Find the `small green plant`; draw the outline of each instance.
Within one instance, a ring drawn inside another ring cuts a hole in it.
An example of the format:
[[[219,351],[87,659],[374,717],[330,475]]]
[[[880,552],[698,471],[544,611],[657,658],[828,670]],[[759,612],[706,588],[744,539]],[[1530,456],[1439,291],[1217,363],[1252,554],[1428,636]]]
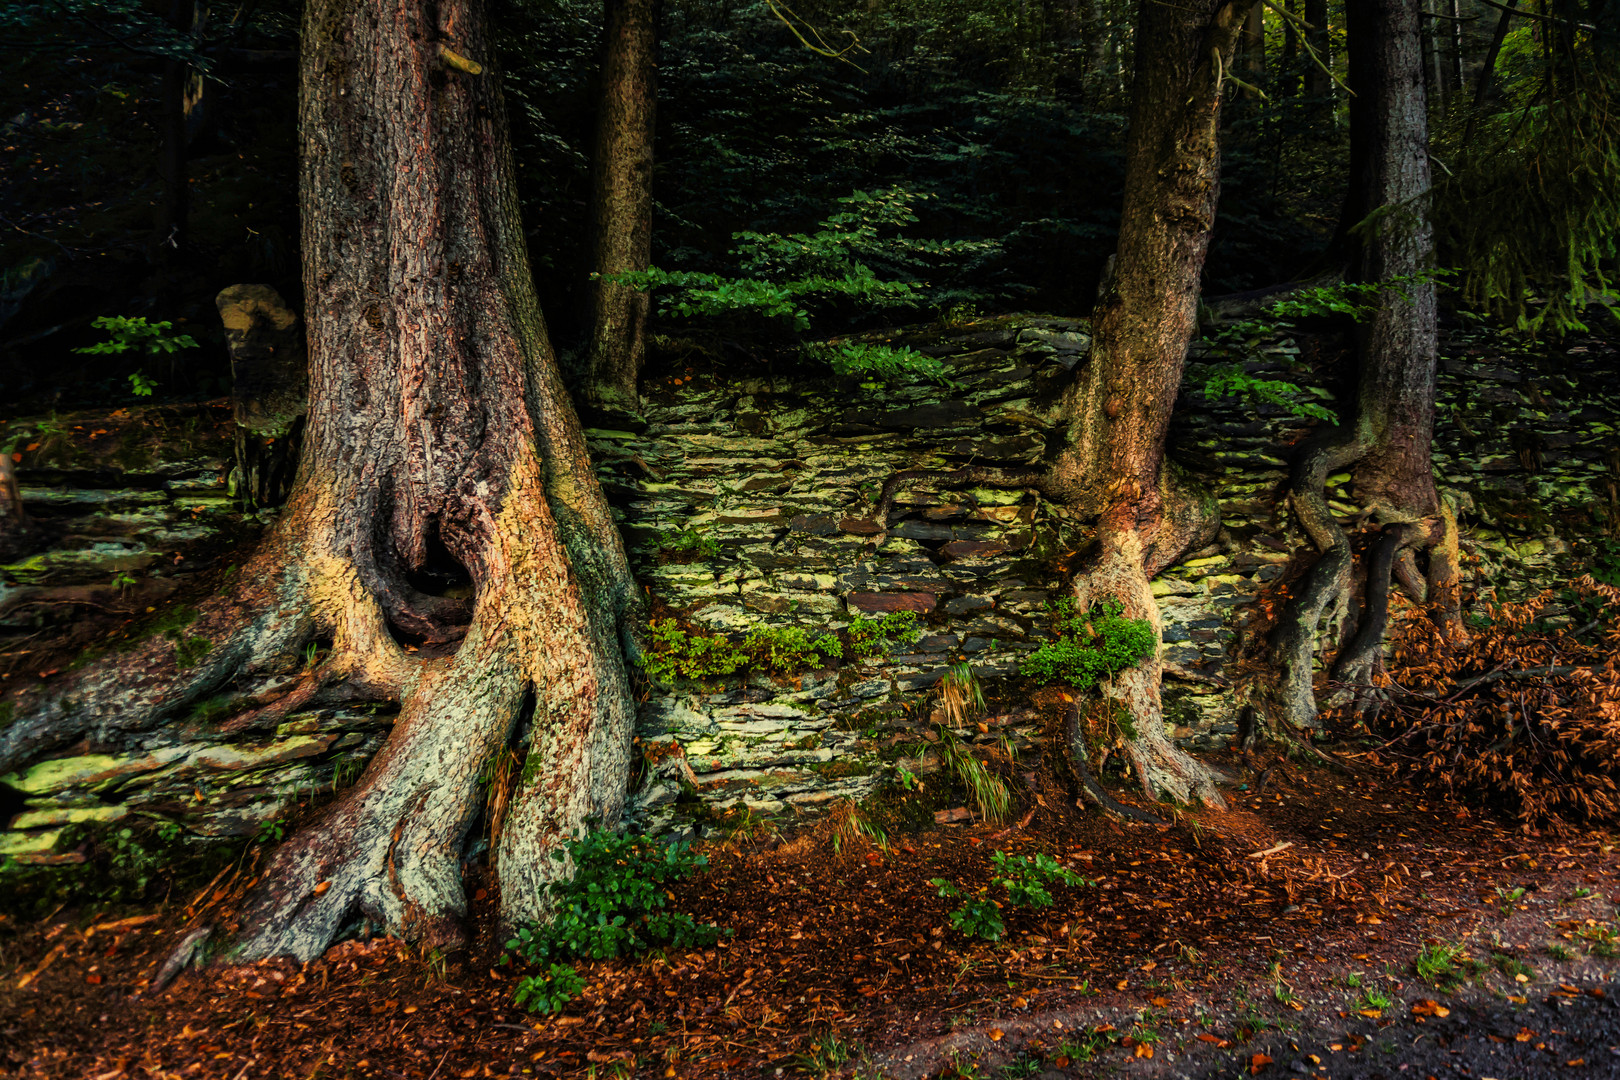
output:
[[[585,981],[571,965],[551,963],[544,972],[526,976],[519,980],[514,992],[514,1003],[527,1011],[548,1014],[559,1012],[571,1000],[585,989]]]
[[[1375,988],[1367,988],[1362,995],[1358,1004],[1361,1009],[1381,1011],[1388,1009],[1394,1004],[1393,999],[1387,994]]]
[[[921,638],[923,631],[917,624],[917,613],[910,611],[890,613],[876,619],[856,615],[847,630],[851,655],[858,659],[868,659],[887,654],[898,646],[911,644]]]
[[[1021,672],[1043,684],[1064,684],[1083,691],[1153,655],[1158,643],[1151,625],[1146,619],[1132,619],[1122,616],[1122,606],[1116,601],[1103,601],[1086,612],[1077,612],[1072,597],[1047,604],[1056,638],[1040,646],[1023,661]]]
[[[126,570],[115,573],[110,584],[119,590],[121,594],[127,594],[128,590],[138,584],[138,579]]]
[[[1055,903],[1048,886],[1082,887],[1096,884],[1057,863],[1049,854],[1038,853],[1032,857],[1014,856],[998,851],[991,856],[993,870],[990,885],[970,895],[955,883],[943,878],[929,879],[942,898],[963,900],[949,915],[950,923],[963,935],[997,941],[1006,929],[1001,914],[1002,904],[989,896],[990,888],[998,887],[1005,892],[1009,905],[1025,907],[1049,907]]]
[[[108,332],[108,340],[73,350],[85,354],[120,354],[133,351],[152,357],[172,354],[182,349],[198,347],[198,343],[190,335],[172,333],[173,323],[169,321],[150,322],[144,317],[104,316],[94,320],[92,326]],[[134,396],[150,397],[158,383],[146,376],[141,369],[127,376]]]
[[[663,534],[660,538],[659,549],[682,555],[687,555],[699,558],[713,558],[721,553],[721,546],[718,541],[694,528],[689,527],[676,532]]]
[[[985,889],[975,896],[968,897],[959,886],[945,878],[933,878],[928,882],[937,888],[939,897],[950,899],[961,899],[962,903],[948,914],[951,925],[958,931],[966,936],[993,941],[998,940],[1004,931],[1005,926],[1000,913],[1001,904],[987,897]]]
[[[1354,989],[1363,987],[1363,977],[1361,972],[1350,972],[1344,978],[1344,983],[1346,987]]]
[[[649,623],[650,649],[644,654],[643,661],[646,672],[657,681],[671,683],[677,678],[696,679],[733,674],[747,662],[748,656],[727,638],[686,632],[672,618]]]
[[[1530,966],[1517,958],[1503,953],[1495,953],[1492,958],[1492,963],[1495,968],[1504,975],[1517,981],[1519,976],[1525,976],[1525,981],[1534,978],[1535,972]]]
[[[753,665],[776,674],[784,674],[824,665],[831,659],[841,659],[843,655],[843,644],[836,636],[825,634],[812,638],[806,630],[797,626],[772,627],[768,626],[756,626],[745,638],[743,649]]]
[[[1547,955],[1558,961],[1565,962],[1570,961],[1576,958],[1574,950],[1560,943],[1553,942],[1546,945],[1544,950]]]
[[[1059,864],[1047,853],[1036,853],[1033,857],[1008,855],[998,851],[991,857],[995,872],[992,881],[1007,890],[1010,902],[1016,906],[1051,907],[1054,901],[1046,886],[1055,884],[1070,888],[1095,886],[1096,882],[1086,878]]]
[[[1515,905],[1524,897],[1526,890],[1522,887],[1516,887],[1509,889],[1499,886],[1495,890],[1500,903],[1499,909],[1501,914],[1508,915],[1512,913]]]
[[[261,845],[281,842],[285,835],[285,824],[277,819],[270,819],[261,823],[255,837],[255,842]]]
[[[798,1072],[817,1077],[824,1077],[838,1072],[855,1057],[858,1047],[840,1039],[834,1031],[828,1030],[812,1037],[807,1051],[793,1059],[793,1066]]]
[[[956,736],[949,728],[940,727],[936,729],[938,741],[935,747],[946,770],[957,778],[967,790],[970,800],[980,817],[987,821],[998,822],[1005,819],[1011,807],[1011,795],[1004,781],[989,771],[986,767]]]
[[[1421,979],[1437,986],[1456,982],[1458,978],[1457,965],[1463,954],[1461,947],[1457,945],[1437,942],[1425,946],[1413,960],[1414,971]]]
[[[554,1012],[584,986],[572,968],[554,961],[573,959],[602,959],[644,952],[653,947],[692,948],[713,944],[724,932],[717,926],[699,923],[688,914],[666,911],[669,885],[708,866],[705,856],[692,854],[689,843],[663,846],[607,830],[593,830],[568,841],[551,855],[556,861],[572,861],[573,876],[551,882],[546,888],[554,910],[549,924],[521,927],[506,944],[503,965],[515,955],[537,970],[528,996],[518,1004]]]
[[[1593,895],[1594,890],[1586,886],[1577,886],[1572,892],[1570,899],[1572,902],[1588,898]]]
[[[1588,951],[1591,955],[1602,958],[1612,958],[1620,954],[1620,942],[1614,929],[1604,924],[1595,924],[1584,927],[1577,931],[1577,935],[1587,942]]]
[[[723,635],[707,635],[683,631],[672,618],[648,624],[652,648],[643,657],[644,669],[659,682],[669,683],[678,678],[697,679],[730,675],[747,665],[780,676],[824,665],[843,656],[843,644],[835,635],[825,634],[814,637],[801,627],[754,627],[739,646]]]

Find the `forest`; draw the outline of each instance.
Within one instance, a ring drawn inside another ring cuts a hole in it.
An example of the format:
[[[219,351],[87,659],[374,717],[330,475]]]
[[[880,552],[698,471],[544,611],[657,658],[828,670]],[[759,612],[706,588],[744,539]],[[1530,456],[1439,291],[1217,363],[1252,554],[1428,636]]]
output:
[[[22,1078],[859,1077],[1620,1077],[1620,383],[1620,11],[1599,0],[610,0],[50,0],[0,4],[0,239],[0,1074]]]

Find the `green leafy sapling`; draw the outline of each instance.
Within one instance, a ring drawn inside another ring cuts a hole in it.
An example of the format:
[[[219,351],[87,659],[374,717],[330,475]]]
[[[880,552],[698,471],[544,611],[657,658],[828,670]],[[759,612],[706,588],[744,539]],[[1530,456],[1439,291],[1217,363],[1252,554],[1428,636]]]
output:
[[[584,988],[583,980],[567,959],[603,959],[642,953],[657,947],[683,949],[712,945],[726,931],[684,913],[666,911],[670,885],[707,867],[706,857],[691,852],[688,842],[665,846],[620,833],[596,829],[568,841],[551,857],[573,863],[574,874],[546,885],[555,912],[549,924],[522,926],[506,944],[503,965],[515,955],[536,970],[519,981],[514,997],[518,1005],[533,1011],[556,1012]]]
[[[84,354],[120,354],[133,351],[152,357],[172,354],[182,349],[198,347],[198,342],[188,334],[173,333],[173,323],[169,321],[149,322],[145,317],[103,316],[94,320],[92,326],[107,331],[109,340],[72,350]],[[141,368],[127,376],[134,396],[150,397],[160,383],[146,376]]]

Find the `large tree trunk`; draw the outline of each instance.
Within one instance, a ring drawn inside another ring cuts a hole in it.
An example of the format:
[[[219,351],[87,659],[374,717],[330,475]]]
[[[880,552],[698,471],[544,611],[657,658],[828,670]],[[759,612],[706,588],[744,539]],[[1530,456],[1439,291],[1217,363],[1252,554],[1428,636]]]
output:
[[[309,0],[303,22],[300,114],[304,268],[311,393],[300,474],[286,510],[245,571],[238,595],[207,611],[188,632],[216,642],[202,664],[178,681],[171,647],[160,641],[37,701],[0,738],[0,769],[79,732],[149,727],[232,679],[257,670],[297,671],[297,654],[310,641],[330,641],[330,654],[314,669],[282,682],[281,700],[231,723],[252,728],[307,702],[396,698],[402,707],[390,739],[354,788],[277,851],[246,909],[236,956],[317,956],[343,927],[364,917],[383,930],[444,948],[462,940],[461,856],[483,801],[479,772],[508,747],[529,755],[496,848],[504,919],[518,923],[544,914],[540,887],[562,869],[547,851],[591,817],[615,820],[628,782],[633,703],[621,641],[636,596],[621,547],[546,338],[522,237],[498,75],[480,68],[493,54],[479,0]]]
[[[1358,223],[1347,234],[1357,252],[1356,277],[1366,283],[1392,283],[1378,292],[1357,332],[1358,388],[1354,422],[1311,439],[1296,459],[1290,494],[1295,513],[1321,556],[1294,589],[1271,642],[1271,656],[1281,675],[1276,696],[1281,720],[1296,728],[1312,729],[1318,724],[1314,680],[1314,642],[1320,619],[1330,606],[1343,605],[1353,570],[1352,544],[1326,504],[1323,485],[1328,474],[1352,464],[1356,499],[1386,533],[1371,545],[1362,627],[1378,631],[1354,635],[1333,668],[1336,679],[1359,684],[1379,654],[1391,566],[1409,544],[1430,538],[1429,525],[1440,529],[1430,563],[1431,582],[1455,593],[1455,567],[1446,564],[1455,545],[1442,534],[1456,525],[1441,510],[1432,475],[1431,458],[1437,347],[1435,286],[1431,277],[1434,251],[1429,202],[1430,182],[1423,49],[1418,0],[1366,0],[1348,5],[1352,176],[1345,221]]]
[[[656,24],[660,0],[604,0],[605,33],[591,191],[592,271],[600,275],[646,270],[651,263],[652,181],[656,95]],[[648,292],[598,279],[593,283],[593,317],[586,398],[593,407],[634,410],[638,402],[637,383],[645,352],[645,334],[650,302]]]
[[[1148,579],[1187,551],[1208,541],[1219,527],[1214,500],[1190,490],[1164,456],[1166,433],[1196,321],[1200,279],[1215,214],[1219,182],[1218,136],[1222,73],[1228,69],[1249,5],[1202,0],[1188,5],[1142,4],[1137,35],[1137,67],[1130,120],[1124,205],[1114,271],[1105,279],[1094,314],[1091,356],[1066,397],[1070,444],[1053,469],[1053,489],[1099,519],[1096,548],[1074,585],[1081,608],[1102,600],[1118,602],[1127,616],[1160,624]],[[1160,703],[1161,656],[1152,659],[1121,674],[1105,692],[1131,715],[1137,735],[1129,744],[1133,760],[1146,792],[1220,804],[1209,770],[1173,746],[1165,730]]]
[[[1331,65],[1331,43],[1328,24],[1329,14],[1327,0],[1304,0],[1303,15],[1310,27],[1305,40],[1321,62],[1307,65],[1305,79],[1305,94],[1317,104],[1312,114],[1319,124],[1330,124],[1333,117],[1333,80],[1323,65]]]

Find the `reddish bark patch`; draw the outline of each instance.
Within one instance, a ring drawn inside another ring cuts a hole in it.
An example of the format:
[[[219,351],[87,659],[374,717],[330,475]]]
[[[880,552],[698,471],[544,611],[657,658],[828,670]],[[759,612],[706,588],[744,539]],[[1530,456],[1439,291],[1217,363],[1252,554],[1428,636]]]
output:
[[[887,593],[855,592],[850,594],[848,601],[850,607],[866,613],[884,613],[910,611],[924,613],[932,611],[937,603],[937,597],[928,592]]]

